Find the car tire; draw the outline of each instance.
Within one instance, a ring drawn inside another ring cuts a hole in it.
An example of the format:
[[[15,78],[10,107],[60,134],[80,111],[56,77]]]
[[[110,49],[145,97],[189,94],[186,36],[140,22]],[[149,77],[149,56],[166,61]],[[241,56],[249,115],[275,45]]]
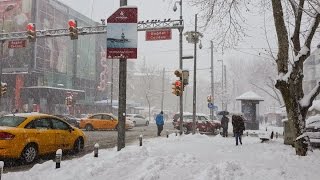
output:
[[[94,130],[92,125],[91,124],[87,124],[85,127],[86,131],[93,131]]]
[[[77,138],[75,142],[74,141],[73,151],[75,154],[81,152],[79,151],[83,150],[84,146],[84,142],[82,137],[78,137],[80,138]]]
[[[37,158],[38,156],[38,150],[36,145],[34,144],[28,144],[23,150],[21,154],[21,157],[22,163],[27,164],[33,163]]]
[[[145,126],[148,126],[149,125],[149,121],[146,121]]]

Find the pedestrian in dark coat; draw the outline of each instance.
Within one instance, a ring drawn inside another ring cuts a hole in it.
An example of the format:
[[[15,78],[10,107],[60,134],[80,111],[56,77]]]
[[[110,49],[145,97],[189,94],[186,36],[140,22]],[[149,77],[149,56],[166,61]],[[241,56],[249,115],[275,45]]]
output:
[[[236,145],[238,145],[238,140],[242,146],[242,140],[241,136],[243,135],[243,132],[245,129],[244,121],[242,117],[238,115],[233,115],[232,118],[233,131],[234,131],[236,141]]]
[[[223,135],[223,137],[227,137],[228,135],[228,128],[229,118],[224,115],[223,116],[221,119],[221,125],[223,129],[222,137]]]
[[[162,133],[164,123],[163,116],[163,111],[161,111],[160,114],[159,113],[156,117],[156,123],[158,130],[157,135],[160,136],[161,136],[161,131]]]

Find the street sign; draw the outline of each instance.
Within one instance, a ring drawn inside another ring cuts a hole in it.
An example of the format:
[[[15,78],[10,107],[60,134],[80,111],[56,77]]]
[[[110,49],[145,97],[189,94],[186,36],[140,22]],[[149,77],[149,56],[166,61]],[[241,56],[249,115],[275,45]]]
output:
[[[137,7],[127,6],[122,6],[114,13],[107,19],[107,58],[112,59],[122,58],[129,59],[136,59],[137,57],[137,11],[138,13]]]
[[[154,30],[146,31],[146,41],[150,41],[163,40],[171,40],[172,38],[172,33],[171,29],[162,29],[158,30]]]
[[[13,41],[9,41],[8,44],[8,48],[12,48],[10,49],[17,48],[25,48],[26,46],[26,40],[11,40]]]

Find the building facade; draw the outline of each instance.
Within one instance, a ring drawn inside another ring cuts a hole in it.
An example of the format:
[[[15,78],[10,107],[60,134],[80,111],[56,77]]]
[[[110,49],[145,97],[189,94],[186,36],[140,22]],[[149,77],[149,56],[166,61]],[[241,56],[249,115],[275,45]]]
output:
[[[8,90],[6,95],[2,99],[1,110],[10,112],[14,109],[19,109],[19,111],[35,111],[47,113],[67,113],[71,111],[74,113],[88,113],[95,100],[101,100],[103,94],[107,93],[107,88],[98,90],[99,83],[103,69],[101,62],[102,56],[106,49],[105,44],[106,35],[89,35],[85,36],[81,36],[76,40],[72,40],[68,37],[59,37],[37,38],[36,42],[30,42],[26,40],[26,48],[8,48],[8,42],[5,43],[4,48],[2,81],[8,83]],[[4,22],[1,24],[6,32],[10,32],[25,31],[27,23],[34,23],[37,30],[50,29],[67,28],[68,19],[75,19],[79,27],[88,26],[96,26],[98,23],[56,0],[8,0],[1,3],[0,10],[3,14],[5,8],[9,5],[14,5],[14,8],[4,14]],[[71,93],[73,97],[73,104],[71,108],[65,105],[65,100]],[[110,73],[105,75],[110,76]]]

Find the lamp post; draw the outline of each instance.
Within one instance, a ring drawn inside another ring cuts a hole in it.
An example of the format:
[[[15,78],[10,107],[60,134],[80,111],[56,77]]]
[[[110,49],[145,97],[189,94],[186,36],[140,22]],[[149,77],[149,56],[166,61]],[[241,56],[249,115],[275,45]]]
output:
[[[223,59],[217,61],[222,63],[222,64],[221,68],[222,66],[221,73],[221,87],[222,93],[221,106],[221,110],[225,109],[224,108],[223,98],[224,94],[224,68]]]
[[[200,42],[199,46],[200,50],[202,48],[202,44],[200,38],[203,37],[202,33],[198,32],[197,29],[197,14],[195,14],[195,30],[193,31],[186,32],[185,35],[187,36],[186,38],[188,42],[194,44],[194,74],[193,79],[194,77],[193,84],[193,124],[192,133],[195,134],[195,130],[196,110],[196,82],[197,64],[197,43]]]
[[[3,58],[4,54],[3,56],[4,52],[4,46],[3,48],[5,41],[6,40],[1,40],[1,53],[0,68],[0,83],[2,83],[2,72],[4,57]],[[14,7],[14,5],[8,5],[3,12],[2,17],[2,28],[1,33],[4,33],[5,17],[5,13],[12,10]],[[1,99],[2,99],[0,94],[0,108],[1,106]]]
[[[179,28],[179,69],[183,70],[182,54],[183,54],[182,49],[183,51],[183,43],[182,36],[183,28]],[[180,134],[182,134],[183,122],[183,91],[181,91],[180,101],[179,105],[180,103]],[[183,20],[182,13],[182,0],[178,1],[177,0],[174,4],[173,11],[175,12],[177,9],[177,5],[175,4],[179,3],[180,7],[180,25],[182,25],[182,18]],[[182,82],[182,77],[180,79]]]

